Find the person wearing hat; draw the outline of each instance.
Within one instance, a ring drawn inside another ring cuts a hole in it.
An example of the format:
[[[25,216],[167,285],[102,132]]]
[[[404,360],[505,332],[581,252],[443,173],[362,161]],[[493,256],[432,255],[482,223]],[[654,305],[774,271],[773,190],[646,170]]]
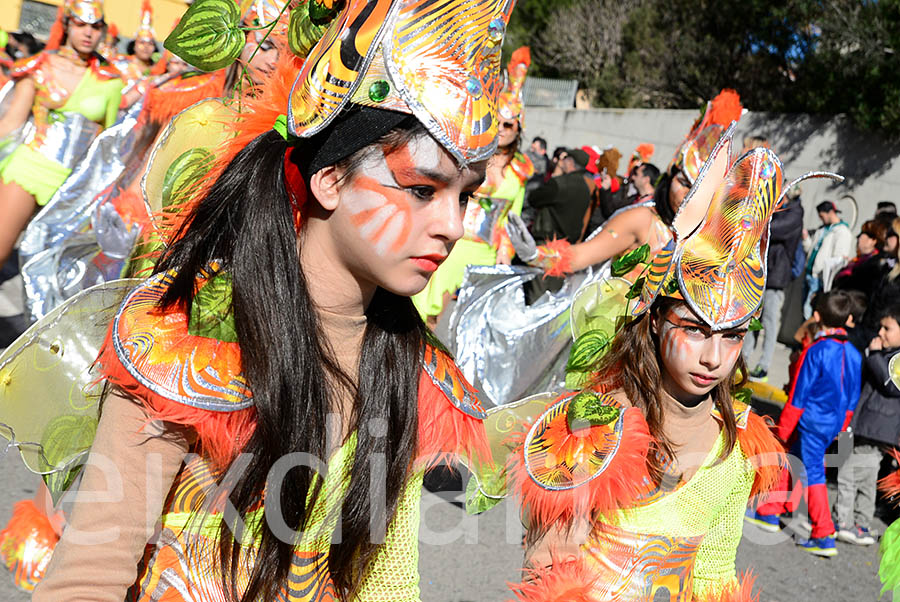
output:
[[[0,140],[8,137],[0,162],[0,264],[4,263],[11,252],[18,237],[38,207],[46,204],[87,150],[92,139],[102,130],[115,122],[121,97],[122,83],[119,72],[96,52],[106,27],[102,0],[68,1],[61,7],[45,51],[16,62],[9,74],[17,83],[8,108],[0,121]],[[20,139],[21,128],[31,117],[36,132],[26,142]]]
[[[535,239],[539,243],[557,239],[566,239],[571,245],[579,242],[583,236],[586,225],[587,214],[590,209],[592,195],[596,185],[587,170],[590,160],[589,154],[581,148],[567,149],[565,158],[560,161],[559,167],[562,173],[552,178],[545,184],[531,193],[528,202],[535,211],[535,219],[531,231]]]
[[[816,210],[822,224],[811,237],[804,228],[803,235],[803,245],[807,255],[805,275],[806,281],[804,289],[804,318],[811,318],[813,310],[812,301],[817,292],[830,290],[834,275],[854,256],[854,238],[848,224],[841,219],[839,210],[833,201],[827,200],[818,204]]]

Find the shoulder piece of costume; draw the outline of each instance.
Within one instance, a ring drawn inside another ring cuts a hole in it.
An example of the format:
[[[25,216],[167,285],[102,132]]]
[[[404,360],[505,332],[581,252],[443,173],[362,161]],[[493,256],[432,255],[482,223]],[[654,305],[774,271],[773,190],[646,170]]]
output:
[[[32,56],[19,59],[14,62],[9,72],[9,76],[14,80],[22,78],[31,74],[44,63],[49,55],[48,51],[43,51]]]
[[[767,260],[770,221],[785,199],[784,192],[800,181],[814,177],[826,177],[841,182],[843,177],[829,172],[809,172],[784,187],[782,163],[769,148],[754,148],[732,162],[729,151],[737,123],[732,122],[709,154],[673,220],[674,242],[648,258],[649,275],[644,281],[638,301],[631,311],[632,315],[644,314],[659,294],[684,300],[697,315],[714,330],[734,328],[746,322],[760,309],[767,276]]]
[[[523,184],[534,175],[534,166],[531,160],[524,154],[516,150],[508,166]]]
[[[427,465],[434,465],[447,458],[458,457],[467,462],[483,463],[491,461],[491,454],[482,423],[487,415],[477,396],[477,392],[466,379],[449,354],[432,343],[426,343],[423,355],[418,397],[419,419],[419,456]]]
[[[182,311],[170,310],[162,314],[157,305],[175,274],[167,273],[153,276],[142,283],[127,296],[112,321],[97,362],[103,377],[142,402],[151,418],[191,426],[197,429],[200,445],[215,463],[225,465],[238,453],[252,433],[255,423],[252,394],[241,372],[240,348],[236,342],[192,334],[189,330],[189,316]],[[199,275],[197,280],[198,294],[214,280],[214,266]]]
[[[880,563],[878,575],[882,585],[881,595],[888,591],[892,591],[896,600],[900,594],[900,520],[895,520],[885,531],[881,538],[880,551]],[[900,469],[878,481],[879,490],[887,496],[889,500],[896,505],[900,505]],[[900,452],[893,448],[887,450],[896,462],[900,462]]]
[[[123,78],[121,73],[115,66],[100,55],[95,53],[90,62],[90,68],[93,74],[100,80],[122,79]]]
[[[625,506],[638,499],[650,480],[645,460],[651,445],[650,429],[638,408],[623,408],[609,395],[587,390],[576,394],[567,393],[549,406],[524,435],[519,435],[520,444],[511,456],[509,470],[510,487],[521,499],[524,511],[540,524],[569,523],[577,517],[588,518],[597,512],[604,513]]]
[[[744,406],[746,410],[745,419],[745,426],[741,428],[739,421],[738,439],[741,449],[755,471],[755,477],[750,497],[770,492],[778,482],[782,470],[787,464],[787,460],[783,446],[773,433],[774,424],[769,418],[753,413],[747,405],[735,401],[735,413],[738,418],[739,406]]]

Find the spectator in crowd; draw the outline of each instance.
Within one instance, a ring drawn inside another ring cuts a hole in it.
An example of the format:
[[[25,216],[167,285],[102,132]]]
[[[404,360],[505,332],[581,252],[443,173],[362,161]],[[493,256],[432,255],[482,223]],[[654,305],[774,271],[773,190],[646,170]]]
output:
[[[632,204],[653,201],[654,199],[655,185],[660,176],[660,171],[658,167],[651,163],[643,163],[635,167],[632,173],[631,180],[636,192],[628,198],[628,205]]]
[[[878,334],[880,327],[880,320],[888,308],[900,300],[900,265],[897,261],[897,252],[896,247],[889,257],[887,249],[892,237],[887,238],[888,243],[883,254],[888,261],[884,261],[885,275],[877,282],[868,298],[868,307],[860,325],[861,332],[860,339],[863,343],[863,349]],[[900,218],[895,218],[893,222],[891,232],[900,234]],[[888,267],[891,261],[893,259],[893,265]]]
[[[847,427],[859,400],[860,390],[861,355],[848,340],[845,328],[851,313],[851,301],[847,292],[835,290],[818,296],[814,316],[818,325],[814,340],[800,358],[795,380],[778,422],[777,436],[790,445],[790,453],[800,458],[805,468],[805,475],[801,475],[812,527],[809,539],[796,541],[801,548],[816,556],[837,556],[834,540],[835,526],[832,520],[825,479],[824,453],[836,436]],[[748,519],[765,530],[776,532],[780,530],[780,514],[795,511],[799,500],[790,495],[790,499],[772,499],[760,505],[756,511],[748,510]],[[775,491],[790,492],[790,474],[786,469]]]
[[[775,343],[781,324],[782,309],[785,297],[785,290],[792,280],[791,273],[792,262],[797,248],[800,242],[804,213],[797,189],[789,192],[787,201],[783,208],[775,213],[771,222],[767,265],[768,273],[762,309],[762,332],[748,332],[743,349],[744,359],[749,364],[752,355],[762,337],[761,354],[755,368],[749,373],[753,379],[766,380],[774,351]]]
[[[802,232],[804,250],[807,254],[807,263],[805,272],[804,303],[803,313],[805,318],[809,318],[813,311],[811,304],[813,297],[817,292],[830,290],[833,277],[837,270],[846,264],[852,256],[853,238],[850,228],[839,216],[840,212],[832,201],[824,201],[815,207],[822,224],[811,237],[804,228]]]
[[[868,306],[868,298],[863,292],[856,290],[847,291],[851,300],[851,319],[848,325],[848,337],[850,341],[861,353],[865,352],[872,338],[867,336],[862,326],[862,321]]]
[[[573,245],[581,239],[585,230],[593,192],[595,185],[587,170],[589,156],[587,152],[581,149],[569,149],[559,163],[558,168],[562,174],[553,177],[545,184],[532,192],[528,201],[535,211],[535,219],[531,231],[536,241],[542,242],[555,239],[566,239]]]
[[[879,201],[877,204],[874,219],[881,221],[890,227],[892,221],[898,216],[896,205],[893,201]]]
[[[900,443],[900,392],[889,376],[889,362],[900,350],[900,305],[895,301],[882,317],[878,336],[874,338],[865,353],[863,364],[863,386],[859,404],[851,425],[853,436],[853,452],[838,471],[838,494],[834,510],[838,522],[837,539],[859,545],[870,545],[876,542],[870,531],[875,509],[878,476],[884,447],[897,447]]]
[[[534,167],[535,172],[535,176],[542,176],[548,171],[549,161],[547,154],[547,143],[545,139],[541,137],[535,137],[532,141],[530,147],[525,153],[531,161]]]
[[[834,280],[833,287],[844,290],[859,290],[868,296],[872,294],[885,272],[885,267],[881,260],[880,254],[884,247],[888,227],[883,222],[876,220],[869,220],[863,224],[861,231],[857,238],[857,255],[852,261],[839,271]]]
[[[32,34],[25,32],[13,32],[8,35],[8,40],[6,46],[6,52],[12,60],[17,60],[35,55],[43,49],[44,44],[37,40]]]

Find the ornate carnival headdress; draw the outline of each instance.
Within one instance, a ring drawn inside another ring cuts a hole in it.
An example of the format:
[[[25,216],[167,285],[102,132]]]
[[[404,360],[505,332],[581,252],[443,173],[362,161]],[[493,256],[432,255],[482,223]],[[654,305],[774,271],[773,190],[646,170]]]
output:
[[[732,123],[717,141],[673,220],[674,240],[650,259],[638,301],[631,311],[632,315],[639,315],[647,310],[659,294],[682,299],[714,330],[731,328],[746,322],[760,309],[767,276],[767,258],[770,220],[785,198],[785,191],[800,181],[815,177],[826,177],[841,182],[844,178],[831,172],[809,172],[784,187],[782,163],[770,148],[754,148],[732,163],[730,154],[736,123]]]
[[[702,167],[727,128],[731,123],[740,119],[743,110],[738,93],[731,89],[724,89],[715,98],[708,102],[706,108],[693,125],[690,132],[679,147],[670,165],[678,167],[686,176],[692,185],[695,181]]]
[[[513,52],[508,65],[504,86],[498,101],[498,114],[505,119],[516,119],[522,122],[524,101],[523,96],[523,87],[531,60],[529,47],[523,46]]]
[[[87,24],[92,24],[100,22],[104,20],[104,8],[102,0],[71,0],[66,3],[65,16],[67,18],[74,17]]]
[[[150,0],[143,0],[141,11],[141,16],[140,25],[134,36],[135,40],[142,39],[156,42],[156,33],[152,26],[153,12]]]
[[[438,12],[431,4],[393,0],[349,0],[347,5],[309,54],[291,92],[287,116],[288,131],[294,136],[309,137],[324,129],[348,103],[413,114],[459,163],[466,164],[491,157],[496,147],[498,97],[501,89],[500,64],[501,45],[515,0],[448,0]]]

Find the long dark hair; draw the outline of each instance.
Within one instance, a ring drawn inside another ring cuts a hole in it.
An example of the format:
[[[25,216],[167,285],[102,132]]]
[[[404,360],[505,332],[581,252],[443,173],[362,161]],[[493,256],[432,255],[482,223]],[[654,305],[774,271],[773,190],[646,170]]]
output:
[[[671,226],[675,216],[675,214],[669,202],[669,190],[672,179],[677,175],[678,169],[674,167],[670,170],[661,175],[656,185],[654,192],[654,200],[656,212],[665,224]]]
[[[647,456],[648,469],[657,482],[661,482],[667,462],[676,455],[674,447],[663,431],[664,418],[661,397],[661,363],[659,339],[652,331],[650,317],[661,317],[682,301],[666,297],[658,297],[648,312],[624,327],[617,334],[609,350],[592,371],[600,375],[597,383],[607,390],[622,389],[631,404],[642,410],[660,454],[652,453]],[[740,354],[732,373],[712,390],[711,394],[715,405],[722,417],[726,443],[719,459],[723,460],[730,454],[737,439],[737,428],[732,401],[732,394],[746,382],[746,367]],[[740,382],[735,382],[735,375],[739,372],[741,376]]]
[[[358,437],[348,490],[342,505],[341,544],[333,545],[328,563],[333,581],[347,599],[352,596],[377,548],[370,536],[370,527],[391,522],[409,473],[417,443],[417,390],[425,328],[410,299],[378,289],[366,311],[368,320],[359,361],[359,379],[351,379],[338,364],[325,337],[300,263],[291,203],[286,188],[283,163],[288,144],[272,130],[256,138],[233,159],[192,212],[178,238],[158,264],[155,271],[179,270],[160,304],[165,309],[190,312],[196,274],[212,260],[218,260],[233,279],[233,308],[244,373],[252,390],[257,416],[255,432],[243,451],[251,458],[248,468],[235,482],[229,499],[241,515],[258,506],[264,495],[267,476],[274,463],[287,454],[304,451],[313,458],[326,459],[326,416],[335,412],[336,390],[343,387],[354,396],[352,415],[343,417]],[[243,554],[239,535],[231,533],[224,520],[218,540],[223,582],[228,598],[241,601],[272,600],[287,582],[295,542],[280,540],[263,520],[258,528],[259,546],[245,592],[237,591],[238,566]],[[311,513],[320,495],[321,482],[313,468],[300,466],[289,471],[282,484],[280,500],[265,499],[266,503],[280,502],[284,521],[295,532],[311,527]],[[386,483],[384,509],[370,508],[370,482]],[[385,420],[387,432],[369,432],[371,419]],[[369,462],[374,453],[383,456],[383,476]],[[346,162],[349,178],[358,161],[353,155]],[[396,130],[381,140],[397,138]],[[398,135],[411,138],[413,134],[406,130]]]

